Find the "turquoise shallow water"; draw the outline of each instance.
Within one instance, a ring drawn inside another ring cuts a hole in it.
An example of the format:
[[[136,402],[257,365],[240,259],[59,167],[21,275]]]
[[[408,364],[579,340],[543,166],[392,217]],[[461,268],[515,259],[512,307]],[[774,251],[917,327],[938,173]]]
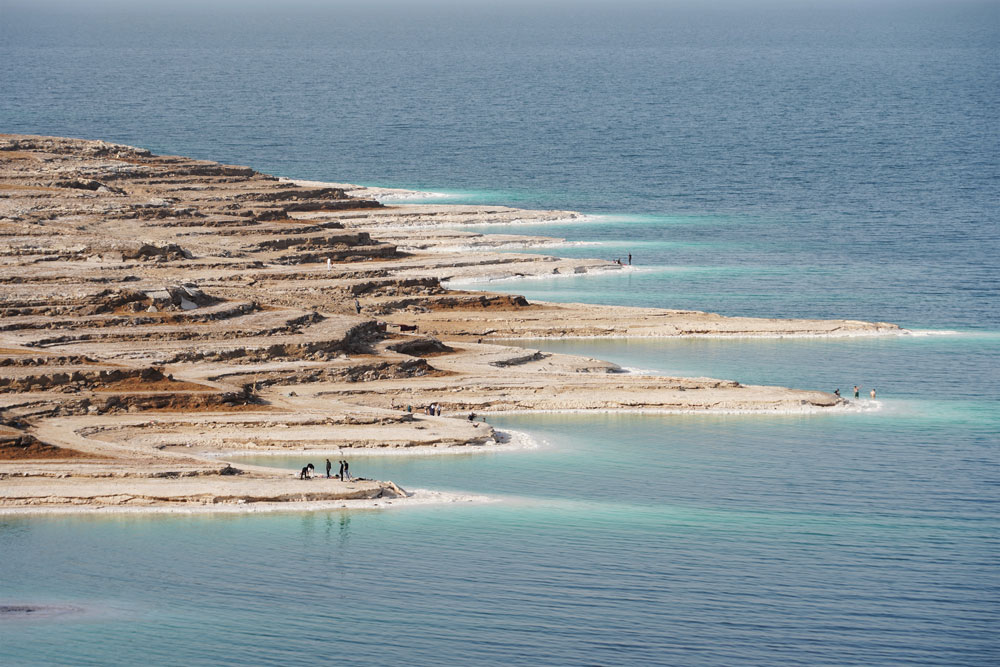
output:
[[[652,371],[671,371],[675,360],[696,357],[711,371],[737,370],[749,382],[782,370],[804,381],[833,372],[856,376],[862,366],[886,382],[880,408],[837,414],[785,416],[691,415],[514,415],[493,417],[495,425],[531,434],[538,448],[491,454],[352,457],[352,471],[413,486],[489,495],[493,503],[243,517],[8,518],[2,522],[3,599],[78,605],[86,612],[56,620],[0,624],[4,644],[21,663],[54,631],[61,637],[45,661],[78,665],[80,650],[93,652],[95,664],[142,646],[144,659],[175,664],[234,662],[306,664],[329,652],[352,665],[387,656],[422,663],[678,664],[988,664],[996,653],[999,529],[995,498],[1000,472],[996,448],[1000,419],[996,392],[962,393],[961,372],[948,376],[954,349],[970,342],[951,338],[843,341],[646,341],[617,346],[612,342],[558,342],[550,347],[626,360],[638,351]],[[247,459],[295,470],[308,460],[300,456]],[[923,395],[916,374],[936,378],[937,394]],[[812,354],[820,361],[809,371],[798,362]],[[922,359],[919,371],[901,362]]]
[[[23,658],[55,632],[61,640],[47,650],[46,661],[75,664],[82,649],[96,652],[95,664],[142,646],[144,659],[179,664],[231,661],[308,663],[332,651],[340,662],[361,663],[386,655],[422,662],[604,663],[608,662],[738,664],[985,664],[995,648],[998,520],[987,498],[997,482],[994,446],[945,414],[914,418],[925,405],[898,418],[869,413],[846,417],[667,417],[554,415],[497,419],[504,426],[527,430],[545,443],[536,451],[480,456],[353,459],[354,469],[410,483],[490,493],[498,503],[390,510],[211,518],[62,518],[3,521],[5,570],[27,576],[4,581],[5,598],[79,604],[87,613],[53,622],[4,624],[4,645]],[[274,462],[295,467],[302,458]]]
[[[597,216],[586,223],[490,230],[563,236],[575,243],[560,254],[612,258],[634,253],[635,273],[491,285],[539,299],[698,309],[734,315],[861,318],[960,335],[842,340],[530,341],[529,346],[602,358],[649,372],[716,377],[817,389],[879,388],[879,404],[824,415],[502,415],[494,423],[532,436],[538,448],[491,454],[353,457],[352,472],[416,487],[490,496],[492,503],[248,516],[73,516],[0,519],[0,604],[71,604],[81,612],[46,619],[0,620],[0,663],[7,664],[344,664],[993,665],[999,661],[1000,370],[998,96],[997,7],[992,2],[747,4],[707,10],[677,3],[452,10],[446,8],[245,3],[238,14],[216,5],[88,3],[79,7],[0,0],[0,130],[113,139],[172,153],[244,164],[286,176],[444,190],[465,201],[573,209]],[[304,458],[260,459],[295,470]]]

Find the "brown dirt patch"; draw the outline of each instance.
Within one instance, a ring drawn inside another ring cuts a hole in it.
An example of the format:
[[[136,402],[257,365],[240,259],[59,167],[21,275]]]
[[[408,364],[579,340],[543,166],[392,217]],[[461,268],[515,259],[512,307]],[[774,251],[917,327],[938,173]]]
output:
[[[91,459],[106,458],[71,449],[58,447],[35,441],[28,445],[23,445],[0,442],[0,461],[43,460],[72,458],[77,459],[82,458]]]
[[[447,297],[435,300],[429,300],[421,304],[430,311],[438,312],[483,311],[513,311],[536,310],[535,306],[529,303],[522,296],[491,296],[476,298],[451,298]]]

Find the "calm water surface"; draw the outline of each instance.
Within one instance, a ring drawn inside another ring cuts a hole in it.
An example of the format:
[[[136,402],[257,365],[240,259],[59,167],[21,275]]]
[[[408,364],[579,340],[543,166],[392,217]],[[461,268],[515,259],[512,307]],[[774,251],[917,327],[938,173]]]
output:
[[[603,358],[643,372],[719,377],[824,390],[878,387],[879,399],[836,414],[784,416],[692,415],[504,415],[492,422],[530,435],[538,447],[504,453],[353,458],[352,471],[410,486],[489,496],[489,503],[249,516],[73,516],[0,519],[0,604],[71,604],[80,612],[46,619],[0,619],[0,662],[7,664],[355,664],[992,665],[1000,661],[1000,534],[998,226],[999,22],[996,3],[822,4],[719,9],[662,8],[467,10],[283,6],[280,12],[249,2],[239,14],[215,7],[137,9],[98,1],[82,8],[0,0],[0,131],[107,138],[170,153],[234,162],[287,176],[447,190],[452,200],[575,209],[598,217],[584,224],[495,229],[587,241],[560,254],[612,258],[634,253],[635,272],[493,285],[540,299],[700,309],[739,315],[842,317],[888,321],[953,335],[840,340],[555,341],[526,345]],[[307,460],[292,456],[265,461],[294,470]]]

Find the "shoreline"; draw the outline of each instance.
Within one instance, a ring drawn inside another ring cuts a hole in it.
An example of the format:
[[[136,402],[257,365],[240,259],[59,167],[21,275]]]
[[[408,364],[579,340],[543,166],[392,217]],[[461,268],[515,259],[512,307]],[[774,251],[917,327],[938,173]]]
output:
[[[494,444],[472,444],[441,446],[407,446],[374,448],[370,447],[331,449],[313,449],[293,451],[281,450],[238,450],[203,453],[203,455],[221,460],[225,457],[292,457],[312,455],[317,456],[347,456],[369,458],[404,456],[423,457],[492,454],[501,454],[535,450],[542,446],[534,437],[522,432],[509,429],[495,431],[498,441]],[[506,442],[499,442],[505,436],[510,439]],[[492,412],[488,414],[505,414],[500,412]]]
[[[878,338],[915,336],[920,337],[918,333],[903,328],[898,331],[860,331],[837,333],[769,333],[739,334],[686,333],[673,335],[665,334],[612,334],[599,336],[589,335],[541,336],[527,336],[519,338],[495,338],[497,342],[528,341],[576,340],[648,340],[705,339],[738,340],[806,339]],[[949,333],[940,335],[953,335]],[[931,336],[936,334],[925,334]]]
[[[392,482],[367,481],[362,485],[310,489],[302,487],[292,471],[226,462],[239,456],[365,456],[505,452],[527,447],[493,443],[504,434],[485,423],[420,414],[433,404],[447,414],[741,414],[754,415],[842,413],[850,403],[825,392],[741,384],[737,381],[625,373],[613,363],[508,345],[511,341],[604,338],[830,338],[908,334],[893,324],[855,321],[730,317],[697,311],[527,301],[521,296],[474,290],[486,278],[562,277],[645,270],[600,259],[565,258],[506,250],[557,248],[563,239],[455,230],[471,226],[577,223],[599,218],[570,211],[530,211],[501,206],[409,202],[429,193],[277,178],[242,167],[171,156],[109,143],[47,137],[0,135],[0,225],[5,233],[0,255],[0,307],[5,319],[0,337],[0,513],[48,511],[64,498],[67,512],[98,508],[206,512],[245,507],[320,508],[345,502],[408,504],[412,499]]]
[[[814,406],[802,406],[798,408],[778,408],[770,409],[763,407],[752,409],[707,409],[703,410],[691,409],[637,408],[543,409],[521,410],[498,410],[487,413],[491,415],[563,414],[584,414],[607,415],[613,414],[630,415],[698,416],[775,416],[779,417],[826,414],[848,412],[852,413],[875,412],[884,409],[881,401],[862,400],[856,405],[848,399],[848,404],[828,407]]]
[[[219,503],[208,505],[159,505],[137,506],[79,505],[45,507],[31,506],[0,506],[0,517],[53,516],[83,515],[98,516],[170,515],[174,516],[274,514],[284,512],[294,513],[345,510],[376,510],[423,507],[435,505],[461,504],[479,504],[501,502],[497,499],[480,494],[465,494],[413,488],[411,496],[386,499],[350,499],[315,501],[256,502],[250,503]]]

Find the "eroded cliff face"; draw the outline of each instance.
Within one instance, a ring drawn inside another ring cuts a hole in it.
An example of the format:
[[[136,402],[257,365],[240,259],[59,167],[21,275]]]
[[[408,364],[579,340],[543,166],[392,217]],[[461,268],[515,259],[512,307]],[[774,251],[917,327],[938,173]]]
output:
[[[443,280],[624,270],[608,262],[495,252],[495,248],[536,247],[550,240],[506,235],[500,239],[449,228],[457,224],[562,219],[576,214],[557,211],[530,212],[500,207],[385,206],[344,186],[298,185],[242,167],[168,156],[106,142],[0,134],[0,479],[0,505],[222,503],[401,496],[390,482],[324,480],[306,492],[286,471],[223,465],[207,454],[229,451],[294,451],[316,456],[348,447],[488,447],[496,444],[494,429],[465,415],[503,409],[638,409],[762,411],[816,409],[838,405],[838,398],[818,392],[746,387],[735,382],[627,376],[611,364],[490,344],[495,336],[829,333],[883,333],[892,325],[843,322],[757,320],[688,312],[529,303],[521,297],[449,290]],[[142,488],[115,487],[105,479],[144,479]],[[87,492],[50,485],[71,482]]]

